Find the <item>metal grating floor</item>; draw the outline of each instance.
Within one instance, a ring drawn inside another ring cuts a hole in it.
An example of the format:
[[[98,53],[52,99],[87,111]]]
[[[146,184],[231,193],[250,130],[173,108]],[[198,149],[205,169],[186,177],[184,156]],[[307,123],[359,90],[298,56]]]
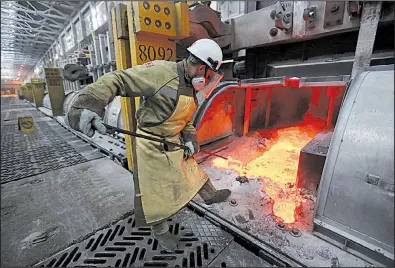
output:
[[[136,228],[133,215],[126,219],[109,228],[96,233],[95,235],[80,243],[72,246],[41,262],[35,266],[44,267],[131,267],[206,267],[233,241],[233,237],[228,233],[187,209],[183,209],[176,215],[169,220],[170,230],[173,234],[180,236],[180,245],[178,250],[174,253],[166,253],[160,246],[157,241],[151,237],[151,232],[150,227]],[[245,249],[240,247],[238,251],[234,251],[233,255],[240,253],[239,258],[246,258],[245,253],[252,254]],[[257,256],[251,255],[262,262],[262,266],[268,266],[266,262]],[[222,261],[221,266],[226,266],[226,262]]]
[[[19,116],[20,117],[27,116],[31,116],[34,118],[32,119],[37,119],[41,117],[45,117],[45,115],[40,112],[36,110],[32,110],[22,109],[19,111],[6,111],[2,112],[2,121],[10,121],[17,120]],[[15,105],[11,107],[13,108],[11,109],[16,109]]]
[[[2,103],[2,108],[3,110],[10,109],[22,109],[33,108],[32,106],[26,103],[24,104],[17,104],[5,105],[7,104],[3,105]]]
[[[34,108],[31,104],[15,98],[10,98],[2,97],[1,100],[1,109],[2,113],[4,112],[8,112],[5,110],[14,109],[25,109]]]
[[[24,101],[19,99],[15,97],[8,97],[2,96],[1,99],[1,105],[6,105],[23,104],[29,104],[25,102]]]
[[[63,128],[57,124],[54,129],[45,121],[39,122],[35,122],[36,131],[32,133],[26,134],[18,130],[17,124],[3,124],[1,128],[1,183],[4,183],[43,173],[48,171],[81,163],[104,156],[97,152],[91,147],[86,145],[90,151],[96,154],[90,154],[88,158],[81,154],[82,150],[78,150],[78,148],[70,142],[74,141],[74,143],[81,141],[70,133],[67,135],[59,135],[55,128]]]

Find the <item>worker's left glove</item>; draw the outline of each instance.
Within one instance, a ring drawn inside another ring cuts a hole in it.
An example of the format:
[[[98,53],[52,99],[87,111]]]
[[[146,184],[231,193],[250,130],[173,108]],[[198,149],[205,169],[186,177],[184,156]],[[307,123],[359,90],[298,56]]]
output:
[[[107,129],[103,124],[102,120],[100,116],[94,112],[87,109],[81,109],[71,108],[65,118],[66,124],[72,128],[76,130],[81,132],[89,137],[93,136],[96,129],[100,134],[106,134]]]
[[[73,129],[81,132],[91,138],[97,130],[101,134],[106,134],[106,128],[103,124],[102,119],[103,114],[104,116],[106,103],[98,99],[86,90],[82,90],[78,95],[71,105],[69,110],[65,117],[65,123]]]

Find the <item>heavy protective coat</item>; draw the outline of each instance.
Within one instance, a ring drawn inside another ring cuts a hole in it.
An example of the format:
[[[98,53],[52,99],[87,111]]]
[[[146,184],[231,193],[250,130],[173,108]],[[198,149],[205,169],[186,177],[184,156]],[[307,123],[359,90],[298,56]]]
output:
[[[192,140],[197,152],[198,146],[196,131],[191,122],[192,116],[198,106],[195,92],[191,86],[186,84],[185,61],[177,63],[165,61],[154,61],[130,69],[117,71],[104,75],[96,82],[84,88],[72,106],[70,113],[79,109],[89,109],[103,117],[104,108],[117,95],[133,97],[143,97],[136,115],[139,133],[156,137],[165,137],[167,141],[181,143]],[[190,201],[207,181],[208,177],[199,167],[193,158],[184,159],[184,151],[178,147],[167,146],[157,142],[137,138],[136,143],[138,178],[135,182],[135,188],[141,191],[136,192],[135,205],[137,225],[149,224],[157,222],[167,218],[176,213]]]

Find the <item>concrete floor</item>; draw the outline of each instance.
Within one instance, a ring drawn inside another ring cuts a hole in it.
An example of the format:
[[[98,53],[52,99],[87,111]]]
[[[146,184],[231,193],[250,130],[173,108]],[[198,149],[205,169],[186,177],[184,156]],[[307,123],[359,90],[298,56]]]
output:
[[[89,159],[90,161],[13,181],[1,184],[1,267],[24,267],[33,265],[74,243],[81,241],[92,234],[127,216],[133,211],[134,191],[132,174],[106,157],[98,159]],[[27,115],[36,110],[26,103],[15,98],[7,102],[2,98],[2,124],[17,124],[15,118],[7,118],[15,111],[19,111],[19,114]],[[35,118],[36,121],[48,121],[49,117]],[[74,136],[69,133],[67,135]]]
[[[1,267],[25,267],[42,263],[73,247],[78,247],[107,229],[112,228],[133,215],[134,199],[134,190],[132,174],[127,170],[105,156],[97,157],[98,151],[78,138],[71,132],[60,127],[59,122],[43,115],[29,104],[16,98],[6,99],[1,97],[1,123],[7,131],[2,132],[2,145],[8,145],[8,150],[2,151],[2,158],[9,157],[8,166],[0,171],[11,176],[10,180],[1,182]],[[273,266],[241,246],[233,240],[233,236],[227,233],[230,242],[220,248],[207,265],[211,267],[220,267],[225,265],[269,267]],[[62,162],[63,155],[56,154],[49,149],[42,153],[38,152],[43,139],[51,141],[51,137],[38,127],[47,124],[54,131],[51,135],[56,135],[59,143],[67,143],[75,150],[74,154],[79,154],[86,159],[82,162],[64,167],[53,165],[53,169],[40,173],[24,173],[38,165]],[[19,140],[12,139],[13,135],[12,131],[18,131],[17,124],[17,117],[31,114],[38,126],[34,139],[28,134],[17,133]],[[18,162],[17,174],[22,173],[21,177],[13,180],[13,174],[15,167],[12,161]],[[151,257],[162,253],[160,248],[141,261],[149,261]],[[191,256],[195,255],[196,248],[185,249],[186,254]],[[40,155],[49,160],[37,162]],[[189,217],[184,223],[189,220],[194,221],[194,217]],[[144,245],[149,252],[150,245]],[[206,222],[205,228],[212,223]],[[22,147],[16,143],[24,143]],[[152,240],[152,236],[144,240]],[[200,239],[213,239],[205,237]],[[24,151],[25,147],[30,149]],[[14,152],[19,153],[17,157]]]
[[[111,223],[125,216],[132,211],[134,191],[132,177],[129,172],[108,159],[104,158],[77,165],[60,169],[6,184],[1,187],[1,266],[24,267],[34,264],[43,259],[105,227]]]

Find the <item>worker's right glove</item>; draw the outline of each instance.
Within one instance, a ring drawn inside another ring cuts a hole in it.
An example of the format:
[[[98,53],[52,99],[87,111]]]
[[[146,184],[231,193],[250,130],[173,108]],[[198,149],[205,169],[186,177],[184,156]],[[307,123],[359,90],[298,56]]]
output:
[[[102,120],[100,116],[94,112],[87,109],[81,109],[71,107],[65,118],[65,123],[74,129],[81,132],[89,137],[93,136],[96,129],[100,134],[106,134],[107,130],[103,124]]]
[[[185,158],[187,158],[193,156],[195,153],[195,149],[192,142],[190,141],[189,141],[185,143],[185,147],[186,146],[189,148],[184,150],[184,154]]]

